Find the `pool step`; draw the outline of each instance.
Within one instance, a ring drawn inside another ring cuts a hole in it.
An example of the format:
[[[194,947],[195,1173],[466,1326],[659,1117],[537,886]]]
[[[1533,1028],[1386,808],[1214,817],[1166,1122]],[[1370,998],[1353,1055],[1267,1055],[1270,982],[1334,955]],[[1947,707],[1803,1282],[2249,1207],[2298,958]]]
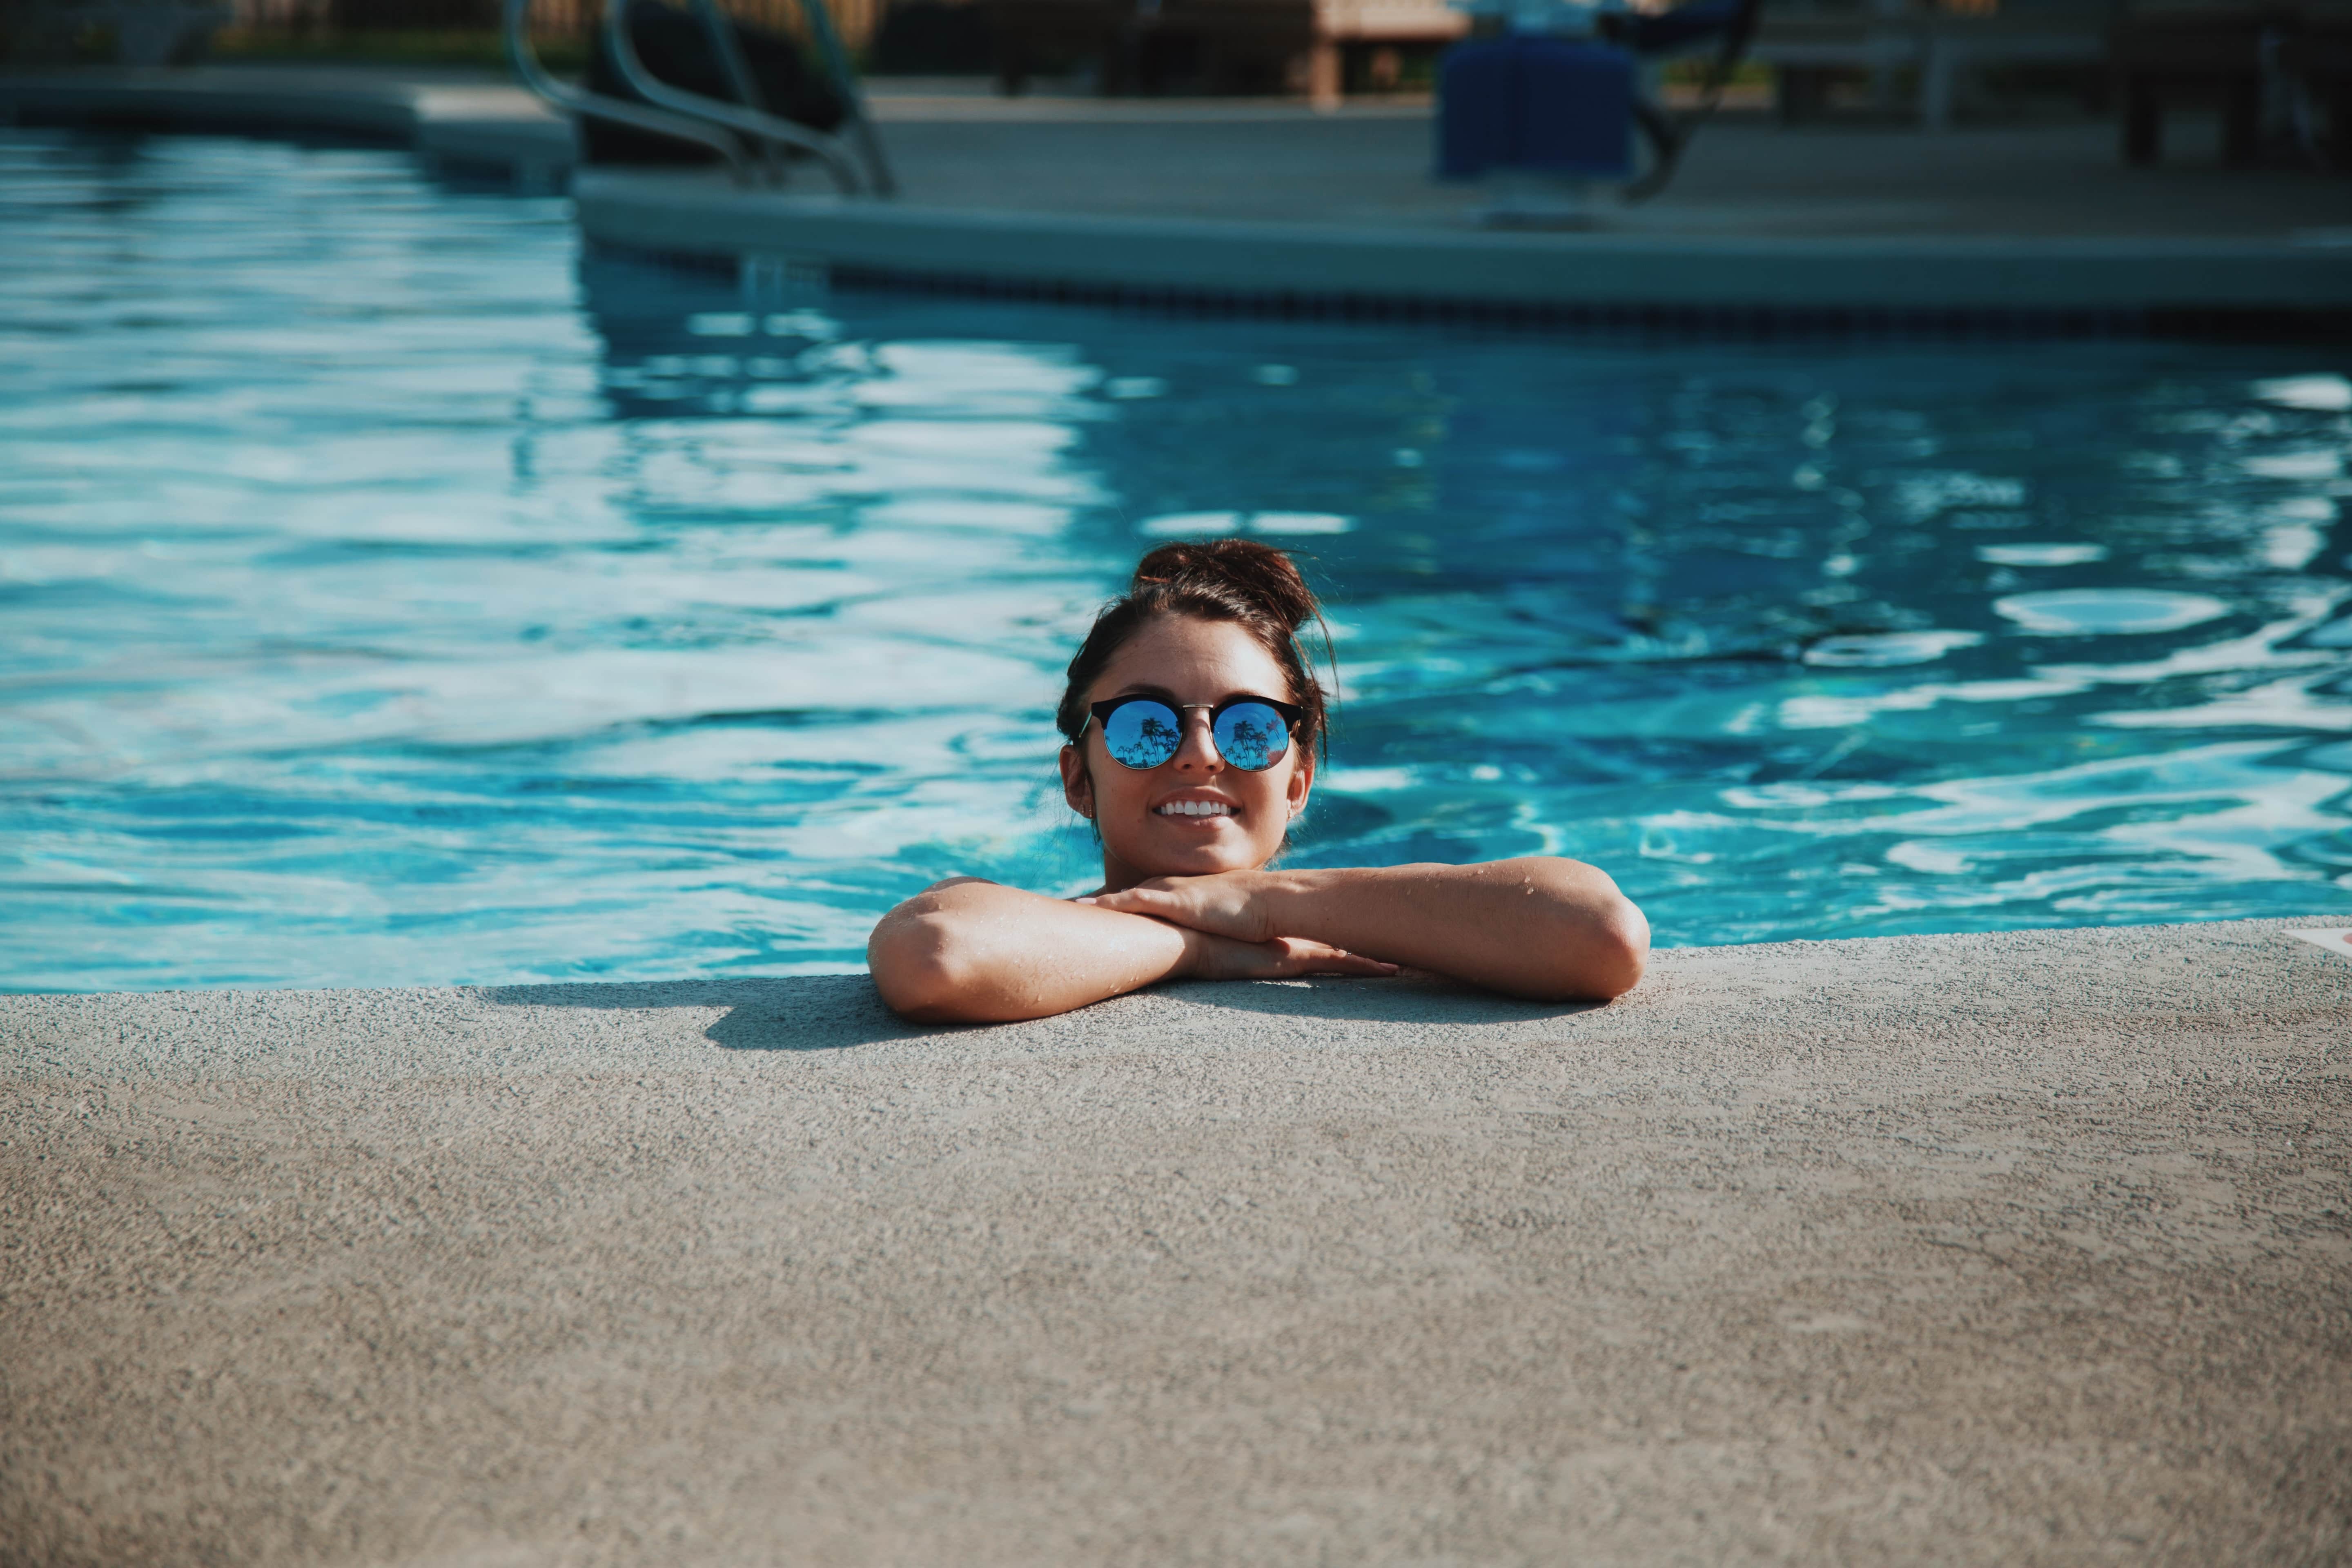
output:
[[[590,241],[622,248],[740,266],[748,276],[904,283],[1050,298],[1367,317],[1456,316],[1753,326],[2126,331],[2341,328],[2352,315],[2352,247],[2315,238],[2026,238],[1951,235],[1796,237],[1629,232],[1528,233],[1452,227],[1262,222],[952,207],[742,189],[718,174],[583,169],[573,183],[579,222]]]

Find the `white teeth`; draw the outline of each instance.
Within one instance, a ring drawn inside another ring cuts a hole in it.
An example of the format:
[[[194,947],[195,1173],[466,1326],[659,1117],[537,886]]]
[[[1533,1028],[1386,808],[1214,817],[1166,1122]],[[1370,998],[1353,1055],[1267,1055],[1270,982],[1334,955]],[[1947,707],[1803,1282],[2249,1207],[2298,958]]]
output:
[[[1158,809],[1158,815],[1196,816],[1232,816],[1233,808],[1224,803],[1203,801],[1180,801],[1168,803]]]

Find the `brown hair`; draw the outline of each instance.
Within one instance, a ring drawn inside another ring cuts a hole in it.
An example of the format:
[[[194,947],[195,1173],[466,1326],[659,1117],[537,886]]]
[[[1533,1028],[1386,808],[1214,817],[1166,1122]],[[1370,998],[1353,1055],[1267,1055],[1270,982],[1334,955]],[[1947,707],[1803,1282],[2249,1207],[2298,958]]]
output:
[[[1067,740],[1076,744],[1089,716],[1087,694],[1118,650],[1150,620],[1167,614],[1237,624],[1272,655],[1290,686],[1290,700],[1305,710],[1297,740],[1320,745],[1326,735],[1328,693],[1313,676],[1299,634],[1308,621],[1315,622],[1328,661],[1330,640],[1318,601],[1288,553],[1256,542],[1231,538],[1170,543],[1152,550],[1139,563],[1125,595],[1106,604],[1067,669],[1067,685],[1057,710],[1056,725]]]

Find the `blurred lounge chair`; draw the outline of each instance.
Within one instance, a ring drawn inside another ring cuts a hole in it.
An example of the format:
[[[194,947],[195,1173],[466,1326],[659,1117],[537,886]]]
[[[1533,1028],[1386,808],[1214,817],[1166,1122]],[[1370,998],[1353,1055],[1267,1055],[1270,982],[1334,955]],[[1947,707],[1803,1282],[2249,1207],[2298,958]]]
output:
[[[2305,6],[2303,27],[2279,42],[2275,63],[2292,95],[2289,109],[2294,131],[2307,154],[2322,167],[2339,173],[2352,171],[2352,5]]]
[[[1906,72],[1917,82],[1913,109],[1920,129],[1937,131],[1949,127],[1973,72],[1989,66],[2099,64],[2106,56],[2109,16],[2105,0],[2053,0],[1942,5],[1915,4],[1912,0],[1867,0],[1867,4],[1771,5],[1748,54],[1775,68],[1777,105],[1782,119],[1792,121],[1816,117],[1825,106],[1829,83],[1839,74],[1865,71],[1879,106],[1897,108]]]
[[[2218,108],[2221,116],[2221,157],[2228,165],[2256,163],[2276,142],[2290,142],[2313,161],[2341,169],[2352,159],[2352,5],[2343,0],[2136,0],[2116,28],[2115,64],[2123,89],[2122,153],[2130,164],[2151,164],[2161,157],[2165,115],[2179,108]]]

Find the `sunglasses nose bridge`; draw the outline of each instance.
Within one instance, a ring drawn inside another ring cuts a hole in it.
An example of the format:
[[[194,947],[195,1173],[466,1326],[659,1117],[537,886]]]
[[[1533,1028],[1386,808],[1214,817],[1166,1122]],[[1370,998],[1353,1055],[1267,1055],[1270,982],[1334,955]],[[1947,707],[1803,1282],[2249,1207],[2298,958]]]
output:
[[[1188,767],[1210,772],[1222,771],[1227,763],[1216,745],[1210,708],[1205,705],[1189,705],[1180,711],[1180,741],[1178,752],[1171,760],[1180,769]]]

